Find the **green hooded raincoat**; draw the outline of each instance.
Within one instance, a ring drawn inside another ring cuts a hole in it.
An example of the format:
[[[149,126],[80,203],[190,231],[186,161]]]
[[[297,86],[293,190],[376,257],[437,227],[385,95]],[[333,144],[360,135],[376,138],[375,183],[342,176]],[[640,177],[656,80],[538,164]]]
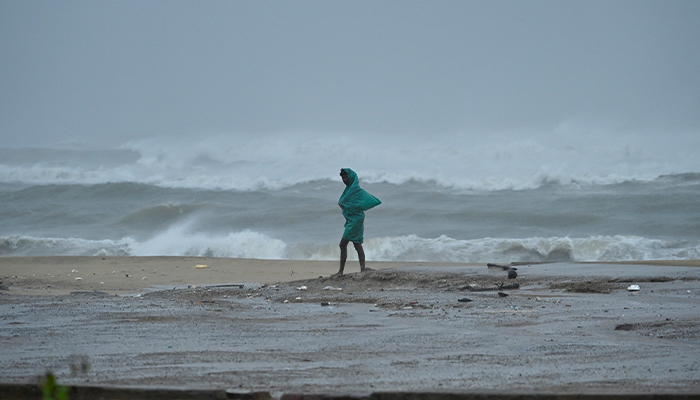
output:
[[[342,168],[348,175],[349,182],[341,195],[338,203],[346,220],[343,238],[355,243],[363,244],[364,222],[364,212],[380,204],[380,200],[364,190],[359,185],[359,180],[356,173],[352,170],[348,168]]]

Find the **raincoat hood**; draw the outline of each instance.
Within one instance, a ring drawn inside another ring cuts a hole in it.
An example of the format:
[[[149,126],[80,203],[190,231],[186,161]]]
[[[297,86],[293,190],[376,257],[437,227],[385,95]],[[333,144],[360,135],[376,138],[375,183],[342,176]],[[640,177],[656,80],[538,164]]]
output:
[[[382,203],[381,201],[374,196],[367,192],[359,186],[359,180],[356,173],[352,170],[348,168],[342,168],[348,174],[348,183],[339,200],[339,205],[344,211],[344,215],[347,208],[350,211],[366,211]]]

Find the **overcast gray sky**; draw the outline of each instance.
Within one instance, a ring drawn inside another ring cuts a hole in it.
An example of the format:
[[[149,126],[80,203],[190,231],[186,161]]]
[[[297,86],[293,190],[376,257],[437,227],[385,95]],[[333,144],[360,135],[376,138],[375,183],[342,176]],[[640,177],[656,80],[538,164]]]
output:
[[[400,133],[434,135],[443,132],[548,129],[570,120],[650,131],[700,130],[700,1],[168,1],[28,1],[0,0],[0,147],[50,147],[67,142],[86,142],[93,145],[118,145],[129,139],[150,136],[217,133],[256,134],[287,131]]]

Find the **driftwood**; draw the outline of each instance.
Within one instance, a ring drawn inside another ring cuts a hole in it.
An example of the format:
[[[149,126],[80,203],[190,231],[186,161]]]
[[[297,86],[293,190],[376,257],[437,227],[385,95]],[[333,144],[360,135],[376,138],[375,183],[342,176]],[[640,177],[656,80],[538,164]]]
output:
[[[510,266],[498,265],[500,264],[487,263],[487,267],[492,268],[498,268],[502,269],[508,273],[508,278],[511,279],[515,279],[517,276],[517,268]]]
[[[210,285],[204,286],[207,288],[227,288],[231,287],[234,288],[238,288],[242,289],[246,286],[243,284],[239,284],[235,283],[237,284],[226,284]]]
[[[517,283],[512,283],[514,284],[506,285],[499,285],[498,287],[484,288],[476,288],[469,285],[460,288],[460,290],[465,290],[475,292],[493,291],[510,290],[519,289],[520,285]]]
[[[500,264],[487,263],[487,267],[492,268],[500,268],[504,270],[505,271],[513,270],[517,270],[518,269],[511,266],[499,265]]]

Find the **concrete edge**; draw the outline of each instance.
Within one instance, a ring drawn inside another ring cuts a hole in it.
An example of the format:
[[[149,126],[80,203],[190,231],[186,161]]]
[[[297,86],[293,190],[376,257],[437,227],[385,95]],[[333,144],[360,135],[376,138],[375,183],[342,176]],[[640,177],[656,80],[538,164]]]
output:
[[[598,400],[626,400],[630,399],[653,400],[661,399],[688,400],[700,399],[700,389],[693,393],[643,393],[631,394],[541,393],[470,392],[378,392],[367,394],[283,394],[278,400],[488,400]],[[71,386],[68,394],[71,400],[171,400],[175,399],[188,400],[230,399],[237,400],[274,400],[269,392],[259,392],[227,389],[185,389],[137,387]],[[35,384],[0,384],[0,400],[31,399],[42,399],[43,395],[41,387]]]
[[[267,392],[240,391],[220,389],[184,389],[141,387],[115,387],[93,386],[83,386],[65,385],[70,387],[68,397],[72,400],[91,400],[95,399],[114,400],[171,400],[175,399],[192,400],[230,399],[235,400],[272,400],[272,396]],[[42,387],[35,384],[0,384],[0,400],[43,399]]]

